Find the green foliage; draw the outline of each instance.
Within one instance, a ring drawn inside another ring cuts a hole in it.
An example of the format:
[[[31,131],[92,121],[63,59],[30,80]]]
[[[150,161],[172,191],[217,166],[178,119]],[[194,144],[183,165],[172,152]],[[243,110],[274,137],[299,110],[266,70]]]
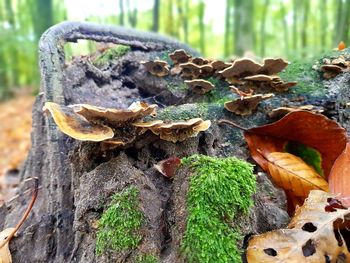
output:
[[[129,46],[121,45],[116,46],[116,47],[108,49],[99,56],[93,61],[93,64],[97,66],[102,66],[106,65],[111,61],[119,58],[123,56],[131,50],[131,49]]]
[[[99,221],[99,228],[97,233],[96,250],[96,254],[100,255],[107,250],[112,250],[120,252],[127,249],[131,249],[137,247],[142,238],[141,234],[139,231],[143,223],[144,219],[142,212],[140,210],[138,196],[139,192],[136,187],[130,186],[132,187],[127,188],[120,192],[113,195],[111,203],[107,210],[105,211]]]
[[[190,166],[194,169],[195,175],[190,178],[190,185],[187,197],[187,208],[188,214],[186,230],[183,241],[181,245],[182,251],[188,262],[241,262],[241,252],[236,243],[243,238],[237,229],[230,224],[238,213],[247,213],[249,209],[253,204],[252,195],[256,190],[256,183],[252,165],[233,157],[223,159],[199,155],[194,155],[183,159],[183,165]]]
[[[313,148],[303,144],[299,142],[289,141],[285,146],[285,151],[295,155],[299,157],[304,160],[307,164],[313,167],[316,171],[318,174],[323,175],[322,163],[322,159],[321,155],[318,151]]]
[[[137,256],[135,260],[135,263],[158,263],[159,261],[157,257],[151,254],[144,254]]]

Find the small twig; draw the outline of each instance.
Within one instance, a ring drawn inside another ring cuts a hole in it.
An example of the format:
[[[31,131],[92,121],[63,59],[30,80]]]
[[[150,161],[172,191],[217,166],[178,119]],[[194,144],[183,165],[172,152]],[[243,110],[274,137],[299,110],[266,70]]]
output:
[[[28,206],[21,219],[15,227],[11,234],[7,236],[7,238],[1,243],[0,244],[0,249],[7,243],[9,242],[16,233],[23,223],[24,223],[28,216],[36,200],[38,193],[38,178],[33,178],[34,180],[34,187],[31,200]]]
[[[219,125],[226,124],[230,125],[244,131],[247,131],[248,129],[241,126],[231,121],[223,119],[219,120],[218,123]]]

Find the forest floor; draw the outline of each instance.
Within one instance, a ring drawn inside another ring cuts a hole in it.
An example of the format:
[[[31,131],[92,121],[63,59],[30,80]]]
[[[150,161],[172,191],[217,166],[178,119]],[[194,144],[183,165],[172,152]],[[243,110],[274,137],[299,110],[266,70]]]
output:
[[[2,198],[1,194],[6,186],[5,174],[9,171],[14,170],[18,170],[18,168],[26,158],[30,145],[30,134],[32,122],[32,114],[31,112],[35,97],[30,95],[23,95],[0,104],[0,180],[0,203]]]

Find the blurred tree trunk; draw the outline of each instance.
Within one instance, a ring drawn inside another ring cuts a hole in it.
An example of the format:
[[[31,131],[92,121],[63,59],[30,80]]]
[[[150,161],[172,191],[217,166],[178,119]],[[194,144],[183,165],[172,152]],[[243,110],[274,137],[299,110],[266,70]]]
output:
[[[347,43],[345,44],[350,44],[348,43],[349,39],[349,32],[350,14],[350,0],[346,0],[343,4],[344,5],[343,12],[343,19],[342,30],[340,34],[340,41],[343,41]]]
[[[159,31],[159,12],[160,4],[160,0],[154,0],[153,13],[153,22],[152,31],[157,32]]]
[[[6,66],[5,49],[3,45],[0,45],[0,99],[6,98],[9,94],[9,90],[8,89],[9,85],[8,84],[8,80],[6,68],[8,68]],[[3,4],[4,3],[0,2],[0,20],[1,22],[5,21],[5,17]],[[0,44],[3,40],[1,34],[2,33],[0,30]],[[1,24],[0,27],[2,27]]]
[[[53,0],[31,0],[33,1],[28,1],[29,10],[31,10],[32,17],[35,36],[36,37],[36,41],[38,42],[41,36],[48,28],[54,24],[53,19],[53,11],[52,4]]]
[[[205,26],[204,19],[205,7],[205,3],[201,0],[199,1],[198,12],[199,24],[200,42],[200,49],[202,54],[205,54]]]
[[[310,8],[310,1],[303,1],[303,8],[302,25],[303,25],[301,29],[301,42],[302,52],[304,55],[307,51],[308,41],[308,33],[309,33],[307,29],[308,25],[309,12]]]
[[[334,21],[336,21],[334,33],[333,38],[333,43],[331,43],[335,46],[339,45],[338,44],[342,39],[342,35],[344,22],[345,20],[343,8],[343,1],[341,0],[337,0],[337,4]]]
[[[177,0],[177,7],[179,18],[179,22],[183,32],[183,39],[185,43],[188,43],[188,17],[187,19],[188,12],[187,14],[188,6],[188,2],[189,1],[185,0],[185,4],[183,0]]]
[[[135,28],[137,24],[137,1],[135,0],[135,5],[134,3],[133,9],[130,5],[130,0],[128,0],[126,1],[127,7],[128,12],[127,10],[129,25],[130,23],[131,27]]]
[[[10,48],[10,54],[7,54],[11,56],[10,65],[7,66],[10,68],[11,72],[9,72],[11,76],[11,81],[10,85],[18,86],[19,82],[18,58],[18,52],[17,45],[11,45]],[[12,31],[13,32],[14,42],[17,42],[17,30],[14,11],[13,10],[13,1],[9,0],[5,0],[6,18],[6,19],[9,24]]]
[[[297,51],[298,45],[298,11],[299,1],[297,0],[293,0],[292,4],[293,6],[293,29],[292,46],[294,51]]]
[[[119,0],[119,12],[120,10],[119,19],[119,25],[124,26],[124,2],[123,0]]]
[[[233,26],[232,19],[233,21],[233,0],[226,0],[225,22],[225,26],[224,45],[224,56],[227,57],[231,54],[232,50],[232,36],[233,34],[231,33],[232,31],[231,27]]]
[[[263,58],[265,56],[266,36],[266,21],[268,9],[270,2],[269,0],[265,0],[264,5],[262,11],[262,15],[260,31],[260,54]]]
[[[288,27],[287,18],[287,14],[286,10],[285,5],[282,1],[280,4],[280,8],[282,17],[283,33],[284,37],[284,51],[286,56],[288,57],[290,52],[289,51],[289,36]]]
[[[321,46],[321,51],[323,51],[326,49],[327,45],[327,35],[328,31],[327,30],[328,26],[327,7],[327,0],[320,0],[320,18],[321,30],[320,34],[321,34],[320,38]]]
[[[254,10],[254,0],[235,0],[234,23],[234,36],[235,50],[235,54],[241,56],[244,54],[244,51],[252,50],[253,46],[254,32],[253,22]]]

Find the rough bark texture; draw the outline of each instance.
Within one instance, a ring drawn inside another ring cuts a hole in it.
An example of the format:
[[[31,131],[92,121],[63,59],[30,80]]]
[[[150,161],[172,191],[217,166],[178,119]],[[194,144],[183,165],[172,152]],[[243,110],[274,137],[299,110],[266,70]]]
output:
[[[216,125],[216,120],[222,118],[230,119],[246,127],[260,125],[271,121],[265,116],[269,110],[290,100],[295,95],[287,94],[279,95],[268,103],[263,103],[254,115],[243,118],[234,116],[215,104],[210,105],[205,109],[194,102],[201,100],[196,96],[190,96],[182,89],[177,88],[184,84],[178,77],[157,78],[146,73],[140,62],[158,57],[162,58],[175,49],[182,48],[195,54],[193,50],[173,40],[150,34],[114,27],[102,27],[94,24],[65,22],[50,29],[43,36],[40,43],[40,63],[42,78],[42,86],[33,109],[32,148],[20,175],[24,179],[35,176],[40,180],[40,190],[37,202],[29,218],[10,245],[14,262],[132,262],[130,258],[138,252],[151,253],[159,256],[161,262],[183,262],[179,253],[179,243],[184,230],[186,215],[185,203],[190,171],[183,169],[179,172],[173,182],[163,177],[153,168],[153,164],[165,158],[175,155],[181,157],[197,153],[222,157],[233,156],[250,160],[248,151],[240,132]],[[50,120],[43,115],[42,108],[45,101],[53,101],[61,104],[86,103],[108,107],[124,107],[138,99],[155,102],[161,106],[160,115],[164,112],[173,116],[183,116],[184,113],[212,120],[213,124],[210,130],[184,142],[175,144],[159,140],[156,136],[146,133],[131,147],[104,152],[98,143],[78,142],[62,134]],[[97,257],[95,253],[96,230],[94,223],[101,215],[112,194],[130,185],[135,185],[140,191],[140,205],[147,222],[143,229],[143,238],[137,250],[121,255],[111,253]],[[237,224],[244,235],[259,233],[283,226],[289,218],[283,209],[285,201],[283,194],[272,186],[265,174],[260,173],[257,177],[259,191],[254,198],[255,204],[247,218],[238,219]],[[96,67],[87,60],[78,58],[67,66],[64,62],[63,44],[67,41],[75,41],[79,39],[89,39],[131,46],[131,52],[101,67]],[[326,109],[326,114],[338,120],[348,128],[349,112],[342,105],[349,80],[344,75],[344,79],[329,83],[329,91],[324,95],[316,97],[309,95],[306,102],[317,102]],[[0,229],[14,225],[18,220],[25,209],[28,197],[24,194],[0,208]],[[18,190],[22,194],[29,186],[23,183]],[[180,106],[165,108],[175,104]]]

